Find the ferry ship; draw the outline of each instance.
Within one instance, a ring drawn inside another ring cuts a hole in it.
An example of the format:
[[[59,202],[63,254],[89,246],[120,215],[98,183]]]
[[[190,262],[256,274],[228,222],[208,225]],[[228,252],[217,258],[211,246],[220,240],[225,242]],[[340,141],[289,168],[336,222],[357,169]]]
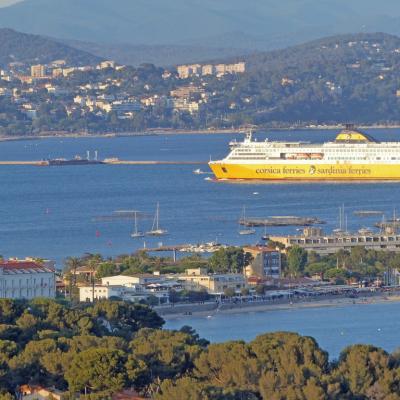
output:
[[[367,134],[356,129],[352,126],[348,126],[336,136],[335,141],[318,144],[306,142],[260,141],[252,140],[252,133],[248,132],[243,142],[230,142],[231,151],[227,157],[218,161],[210,161],[209,165],[218,180],[262,180],[321,181],[332,180],[336,181],[347,180],[361,181],[368,180],[400,180],[400,142],[379,142]]]

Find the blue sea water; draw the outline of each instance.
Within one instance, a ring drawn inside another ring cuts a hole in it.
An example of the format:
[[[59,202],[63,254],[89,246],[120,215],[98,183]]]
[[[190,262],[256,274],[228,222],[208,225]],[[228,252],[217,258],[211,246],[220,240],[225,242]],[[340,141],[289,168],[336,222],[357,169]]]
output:
[[[400,303],[391,303],[379,304],[359,304],[330,307],[295,309],[229,314],[213,314],[209,317],[200,317],[188,316],[183,319],[168,319],[165,327],[169,329],[179,329],[184,325],[188,325],[194,328],[201,336],[213,342],[221,342],[229,340],[242,340],[249,341],[261,334],[269,332],[282,331],[297,332],[302,335],[314,337],[322,349],[327,351],[332,359],[338,358],[340,353],[346,346],[354,344],[371,344],[382,348],[389,352],[400,348],[400,339],[398,334],[400,326]]]
[[[332,183],[328,184],[230,183],[204,181],[205,175],[196,175],[192,173],[197,166],[185,165],[115,166],[95,165],[91,166],[39,167],[33,166],[0,166],[0,253],[4,256],[34,256],[55,259],[60,268],[66,256],[97,252],[108,256],[131,252],[144,246],[143,239],[131,239],[132,221],[118,220],[110,222],[96,221],[95,217],[111,215],[115,210],[134,209],[144,212],[148,217],[139,220],[140,230],[150,229],[157,201],[160,203],[161,226],[169,230],[169,235],[161,238],[145,238],[146,246],[155,246],[161,241],[165,244],[196,243],[216,240],[229,244],[255,243],[261,237],[264,229],[259,229],[256,236],[244,237],[238,234],[237,221],[245,204],[248,216],[261,217],[276,215],[293,215],[316,216],[327,221],[327,231],[338,226],[338,207],[345,204],[350,230],[376,223],[376,218],[363,219],[353,216],[353,210],[366,209],[382,210],[391,215],[394,207],[399,208],[400,183]],[[167,327],[178,327],[183,324],[191,324],[205,337],[215,341],[237,338],[249,339],[265,331],[290,330],[313,336],[335,357],[345,345],[359,341],[379,345],[390,351],[398,346],[399,310],[398,304],[353,306],[342,308],[290,310],[276,312],[223,315],[211,319],[191,318],[186,321],[170,321]],[[44,158],[69,157],[98,150],[101,158],[112,157],[134,160],[206,161],[226,156],[229,141],[240,136],[225,134],[220,135],[184,135],[65,139],[55,138],[40,140],[0,142],[0,160],[39,160]],[[319,142],[334,139],[335,131],[268,132],[269,139],[300,140]],[[380,140],[400,140],[400,130],[376,131],[370,132]],[[268,233],[296,233],[296,228],[269,228]],[[258,135],[260,141],[267,135]]]
[[[300,183],[234,183],[205,181],[206,175],[195,175],[192,170],[199,166],[187,165],[93,165],[88,166],[39,167],[35,166],[0,166],[0,253],[4,256],[36,256],[55,259],[60,267],[66,256],[97,252],[108,256],[131,252],[144,246],[153,247],[161,242],[167,244],[197,243],[217,240],[229,244],[243,244],[257,242],[265,230],[259,229],[256,235],[243,237],[238,234],[237,221],[245,204],[248,217],[263,217],[277,215],[317,216],[325,220],[327,231],[338,226],[338,207],[345,204],[350,229],[373,225],[377,218],[361,219],[353,216],[352,211],[359,209],[383,210],[390,215],[399,204],[400,183]],[[229,141],[241,136],[222,134],[218,135],[182,135],[105,138],[58,138],[0,143],[0,160],[39,160],[45,158],[70,157],[97,149],[101,158],[112,157],[135,160],[206,161],[227,155]],[[166,237],[135,239],[130,238],[133,222],[124,220],[98,221],[95,217],[111,215],[115,210],[135,209],[145,213],[145,218],[139,220],[139,228],[145,231],[150,229],[157,202],[160,202],[160,224],[170,233]],[[269,139],[306,140],[320,142],[334,138],[335,131],[268,132]],[[400,140],[400,130],[378,131],[372,133],[379,139]],[[296,228],[269,228],[268,233],[296,233]],[[259,134],[261,141],[266,135]],[[208,166],[201,167],[209,172]]]

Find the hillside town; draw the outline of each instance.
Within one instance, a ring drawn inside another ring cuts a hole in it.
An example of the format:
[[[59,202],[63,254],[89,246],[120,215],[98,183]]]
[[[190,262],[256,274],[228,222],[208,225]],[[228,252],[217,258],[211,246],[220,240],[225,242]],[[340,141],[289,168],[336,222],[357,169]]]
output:
[[[109,133],[178,130],[231,129],[250,124],[270,128],[311,127],[337,124],[347,120],[363,124],[396,124],[400,119],[397,114],[400,92],[397,73],[400,62],[400,43],[393,37],[377,34],[330,38],[273,53],[263,53],[246,56],[245,61],[238,59],[227,62],[199,63],[162,67],[146,64],[134,67],[106,59],[95,64],[81,64],[63,59],[42,63],[14,61],[0,66],[0,135],[31,135],[51,133]],[[378,107],[368,107],[372,98]],[[310,59],[313,67],[308,69]]]
[[[210,92],[207,88],[207,78],[223,79],[227,75],[243,74],[246,69],[244,62],[232,64],[183,65],[171,70],[158,68],[152,65],[144,65],[136,69],[106,59],[95,66],[88,65],[80,66],[68,64],[66,60],[55,60],[48,64],[31,65],[19,62],[10,63],[6,68],[0,70],[0,101],[3,106],[0,115],[0,133],[13,135],[22,132],[29,124],[31,133],[38,131],[104,131],[136,130],[143,128],[143,115],[154,119],[155,126],[174,127],[165,123],[165,119],[176,121],[177,127],[186,117],[192,120],[199,119],[204,109],[220,95],[217,91]],[[12,126],[3,126],[4,121],[13,121]]]

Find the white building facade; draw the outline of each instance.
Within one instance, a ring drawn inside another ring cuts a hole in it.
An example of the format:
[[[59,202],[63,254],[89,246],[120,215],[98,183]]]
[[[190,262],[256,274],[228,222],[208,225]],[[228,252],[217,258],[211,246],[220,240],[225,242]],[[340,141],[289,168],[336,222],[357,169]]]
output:
[[[35,261],[17,260],[0,261],[0,298],[19,299],[31,299],[39,297],[54,298],[56,294],[55,283],[55,271],[53,267]]]
[[[171,289],[177,291],[182,290],[182,284],[167,276],[147,274],[140,274],[135,276],[129,276],[121,275],[105,277],[101,279],[102,283],[94,286],[79,286],[79,296],[81,302],[90,302],[93,300],[109,299],[115,297],[128,301],[135,302],[148,299],[150,297],[157,297],[162,302],[168,302]]]

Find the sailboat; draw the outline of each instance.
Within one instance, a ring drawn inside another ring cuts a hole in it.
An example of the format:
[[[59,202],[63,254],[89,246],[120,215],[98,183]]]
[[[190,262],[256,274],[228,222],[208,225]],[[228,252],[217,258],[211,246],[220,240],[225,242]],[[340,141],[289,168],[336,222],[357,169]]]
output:
[[[267,228],[265,224],[264,229],[264,234],[261,239],[264,241],[269,241],[269,235],[267,235]]]
[[[250,228],[239,229],[239,232],[237,232],[241,235],[251,235],[256,233],[256,230],[253,228],[248,227]],[[239,222],[245,226],[246,226],[246,223],[245,206],[243,206],[243,210],[242,217]]]
[[[134,230],[131,234],[132,239],[133,238],[137,238],[144,237],[145,235],[143,232],[139,231],[138,232],[137,219],[137,211],[134,211]]]
[[[146,233],[149,235],[156,236],[161,236],[167,234],[167,230],[161,229],[159,226],[159,203],[157,202],[156,214],[155,215],[153,222],[152,229]]]

